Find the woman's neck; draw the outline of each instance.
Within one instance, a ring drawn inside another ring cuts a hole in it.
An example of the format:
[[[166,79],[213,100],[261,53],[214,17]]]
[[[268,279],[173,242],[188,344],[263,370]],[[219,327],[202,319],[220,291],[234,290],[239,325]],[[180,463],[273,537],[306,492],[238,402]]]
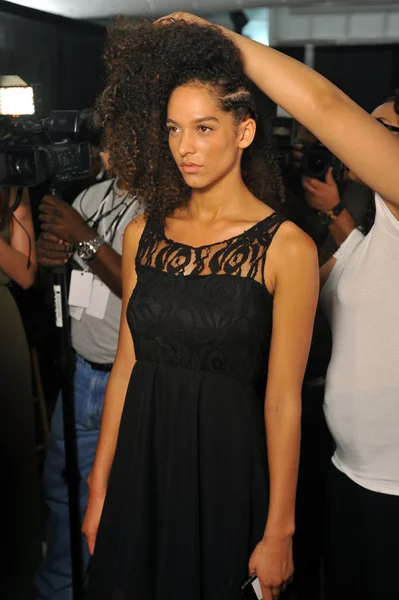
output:
[[[208,188],[198,189],[193,189],[189,203],[188,210],[194,218],[211,221],[241,212],[248,204],[248,198],[254,198],[240,177],[233,180],[229,178],[225,178]]]

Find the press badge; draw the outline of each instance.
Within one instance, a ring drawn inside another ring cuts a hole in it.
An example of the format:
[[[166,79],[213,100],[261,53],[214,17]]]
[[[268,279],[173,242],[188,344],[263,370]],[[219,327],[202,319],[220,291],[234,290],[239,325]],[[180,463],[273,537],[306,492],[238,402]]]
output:
[[[87,271],[72,270],[71,276],[68,303],[71,307],[88,308],[90,305],[92,293],[93,281],[94,275]]]
[[[104,319],[105,314],[108,301],[110,293],[110,289],[99,279],[95,278],[93,282],[91,293],[91,298],[89,306],[86,310],[86,314],[99,319]]]
[[[69,315],[73,318],[78,321],[80,321],[83,315],[83,313],[85,309],[80,307],[73,306],[69,306]]]

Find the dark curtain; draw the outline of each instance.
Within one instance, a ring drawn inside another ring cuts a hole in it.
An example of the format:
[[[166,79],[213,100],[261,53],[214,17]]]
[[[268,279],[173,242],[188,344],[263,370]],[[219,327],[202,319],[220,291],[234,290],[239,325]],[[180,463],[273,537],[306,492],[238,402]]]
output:
[[[72,20],[29,9],[7,2],[0,1],[0,75],[18,75],[29,84],[38,84],[42,104],[38,108],[38,116],[47,116],[52,109],[77,109],[90,108],[104,81],[103,74],[102,56],[105,39],[105,29],[91,24]]]
[[[276,49],[284,54],[301,62],[304,62],[304,57],[305,51],[304,46],[277,46]]]
[[[366,110],[370,112],[385,100],[399,84],[399,45],[365,45],[361,46],[337,46],[315,47],[315,69],[335,84]]]

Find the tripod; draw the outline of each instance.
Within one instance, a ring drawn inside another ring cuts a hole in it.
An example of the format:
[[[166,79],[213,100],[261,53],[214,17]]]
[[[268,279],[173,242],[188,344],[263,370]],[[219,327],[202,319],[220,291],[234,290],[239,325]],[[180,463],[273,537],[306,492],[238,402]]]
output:
[[[66,266],[53,268],[54,285],[53,283],[56,327],[61,329],[61,368],[62,376],[61,389],[65,452],[65,468],[63,474],[68,486],[68,501],[72,571],[73,591],[73,600],[83,600],[82,547],[80,509],[80,492],[79,487],[81,479],[78,464],[74,409],[74,390],[73,385],[74,363],[70,341],[70,333],[66,271]],[[18,187],[15,201],[11,208],[11,212],[16,211],[22,201],[23,187]],[[57,190],[52,188],[51,193],[57,196]]]
[[[83,600],[82,540],[81,535],[80,502],[80,484],[81,478],[78,463],[74,408],[74,363],[70,339],[70,330],[68,304],[68,290],[66,276],[66,266],[52,268],[54,281],[53,283],[56,327],[61,329],[61,371],[62,375],[61,390],[65,452],[65,468],[63,473],[68,489],[68,501],[73,592],[73,600]],[[11,212],[16,211],[22,200],[23,188],[19,187],[17,192],[16,199],[11,208]],[[51,193],[56,196],[58,191],[52,188]]]
[[[68,300],[66,274],[66,266],[53,268],[54,283],[53,287],[54,291],[56,326],[61,329],[61,366],[62,376],[61,389],[65,451],[65,469],[63,473],[68,487],[68,497],[70,541],[72,568],[73,600],[83,600],[82,546],[80,510],[80,494],[79,487],[81,479],[78,464],[74,409],[74,389],[73,385],[74,363],[70,341],[70,330],[68,308]]]

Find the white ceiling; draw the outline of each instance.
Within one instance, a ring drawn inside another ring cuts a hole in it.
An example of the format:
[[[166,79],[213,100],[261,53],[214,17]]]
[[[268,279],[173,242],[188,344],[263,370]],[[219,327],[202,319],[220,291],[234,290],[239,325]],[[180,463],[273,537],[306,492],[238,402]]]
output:
[[[122,14],[136,16],[143,16],[162,15],[177,10],[183,10],[195,13],[208,14],[218,11],[229,11],[244,8],[289,6],[294,7],[325,7],[348,10],[349,7],[360,7],[364,10],[368,6],[378,9],[391,7],[399,9],[399,0],[111,0],[72,0],[6,0],[16,4],[72,18],[83,19],[105,19],[113,15]]]

